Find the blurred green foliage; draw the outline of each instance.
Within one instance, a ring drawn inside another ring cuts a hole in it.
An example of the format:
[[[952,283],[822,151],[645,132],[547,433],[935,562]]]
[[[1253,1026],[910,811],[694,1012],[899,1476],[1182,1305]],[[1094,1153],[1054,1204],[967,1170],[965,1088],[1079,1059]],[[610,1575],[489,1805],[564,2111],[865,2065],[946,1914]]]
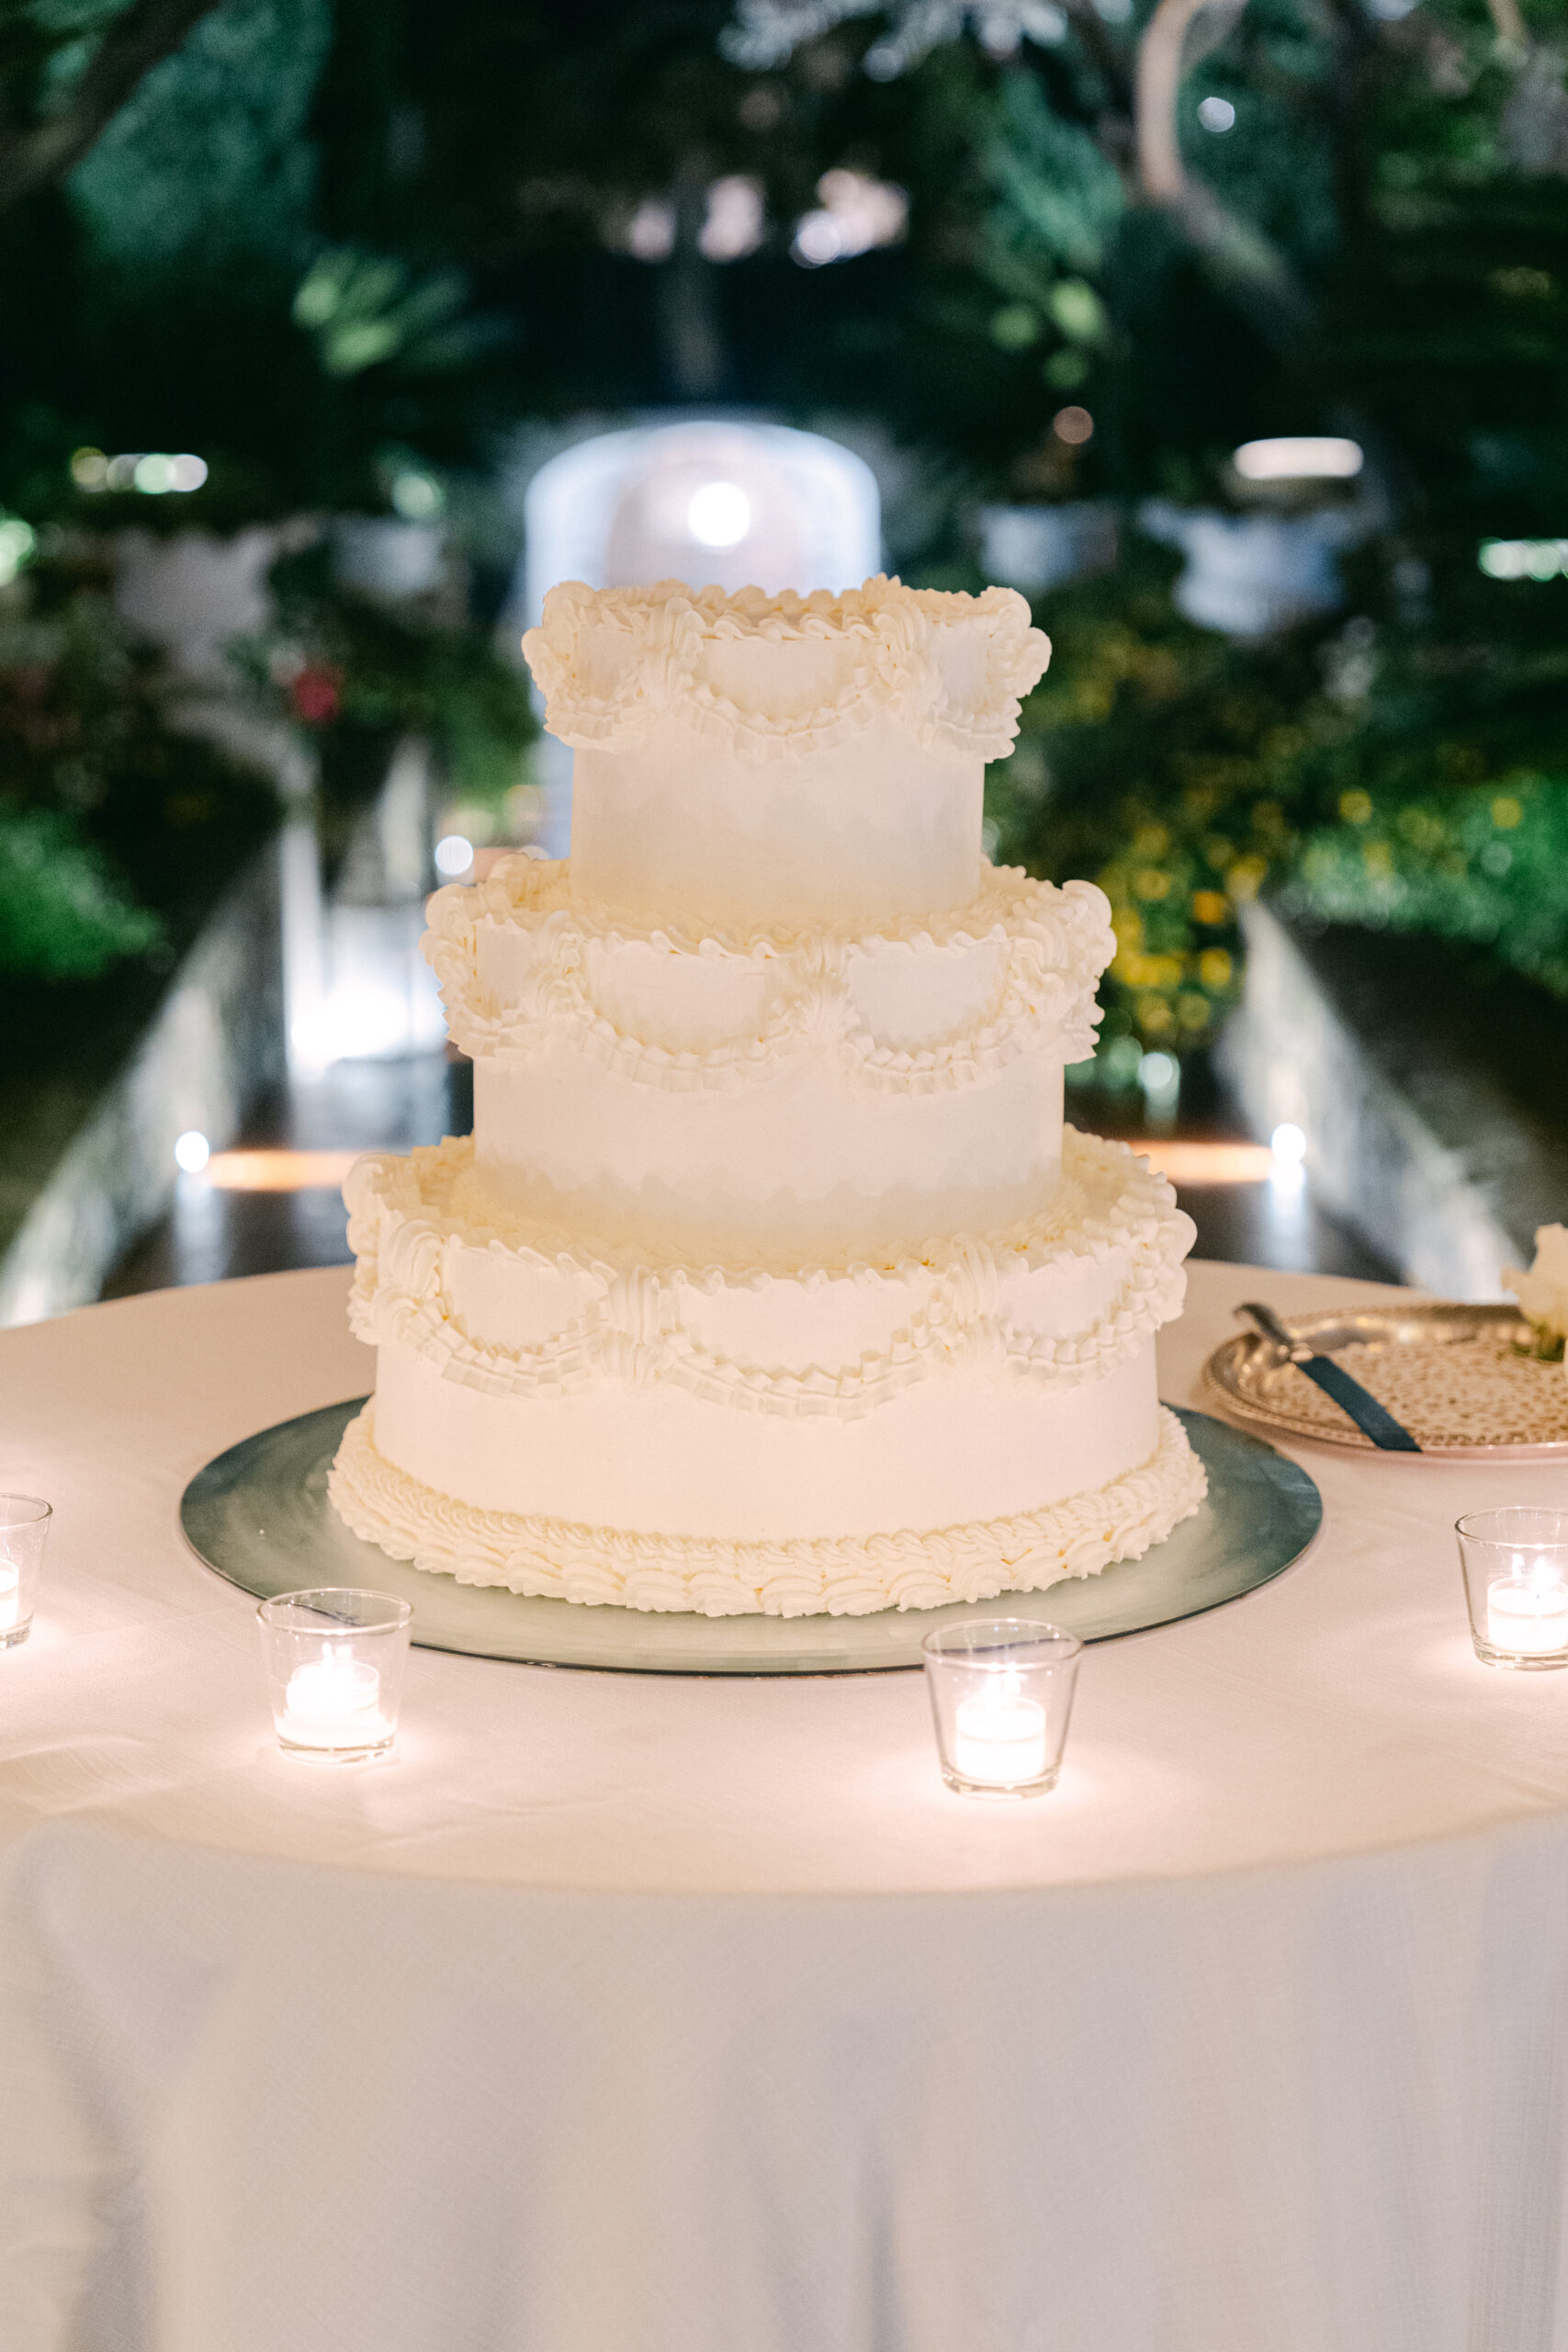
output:
[[[976,585],[969,518],[979,500],[1113,502],[1126,523],[1147,492],[1235,510],[1234,446],[1265,433],[1336,430],[1361,442],[1382,512],[1349,572],[1347,616],[1238,646],[1179,617],[1168,561],[1133,538],[1121,571],[1043,599],[1057,657],[990,792],[1001,854],[1102,880],[1117,913],[1114,1016],[1148,1043],[1201,1045],[1239,986],[1238,906],[1265,888],[1306,915],[1443,929],[1563,988],[1564,584],[1483,577],[1479,540],[1568,529],[1568,6],[1531,0],[1524,41],[1504,40],[1480,0],[1429,0],[1400,16],[1349,0],[1261,0],[1201,17],[1186,47],[1178,129],[1201,203],[1154,205],[1139,188],[1132,93],[1152,0],[1070,11],[1057,37],[998,40],[993,11],[826,5],[762,66],[736,62],[732,1],[225,0],[144,83],[68,184],[18,208],[0,240],[0,307],[17,322],[0,392],[0,501],[30,526],[227,528],[262,514],[387,510],[400,479],[479,484],[518,420],[696,402],[874,424],[921,488],[893,503],[891,557],[912,579]],[[278,617],[251,672],[320,748],[329,810],[360,806],[399,732],[428,736],[455,793],[489,806],[514,782],[534,726],[522,683],[458,605],[394,607],[336,585],[322,550],[280,571]],[[14,819],[43,811],[107,941],[120,910],[163,904],[134,862],[178,867],[180,808],[209,805],[245,839],[244,790],[168,721],[151,672],[107,620],[102,582],[69,592],[30,589],[27,623],[55,630],[46,697],[97,748],[79,769],[32,746],[28,787],[3,786]],[[789,243],[826,170],[849,166],[908,192],[908,234],[852,261],[805,269]],[[200,452],[211,474],[190,498],[85,493],[66,468],[79,445]],[[1,4],[15,92],[71,72],[65,0]],[[734,173],[758,183],[766,218],[757,251],[719,266],[699,250],[706,187]],[[864,68],[889,28],[941,20],[890,79]],[[668,216],[670,260],[637,259],[629,225],[649,203]],[[1069,443],[1052,424],[1066,401],[1092,413],[1092,435]],[[1223,136],[1202,127],[1205,96],[1235,109]],[[487,560],[494,591],[511,551],[503,526]]]
[[[313,251],[317,159],[308,132],[314,95],[333,37],[333,0],[230,0],[197,23],[176,52],[157,65],[130,96],[73,175],[72,196],[87,229],[94,277],[122,322],[130,304],[181,289],[212,296],[242,270],[253,300],[269,285],[290,284]]]
[[[1480,786],[1382,799],[1356,787],[1343,795],[1338,820],[1307,829],[1283,893],[1286,903],[1312,917],[1435,934],[1483,945],[1509,967],[1568,999],[1568,777],[1518,773]]]
[[[1077,874],[1095,879],[1110,897],[1119,949],[1107,983],[1108,1002],[1145,1044],[1181,1048],[1204,1044],[1235,998],[1240,969],[1236,906],[1255,895],[1292,850],[1301,764],[1320,682],[1310,644],[1296,637],[1262,649],[1241,649],[1181,619],[1169,599],[1170,563],[1138,542],[1122,571],[1043,599],[1038,616],[1054,639],[1047,677],[1026,704],[1017,751],[988,775],[987,808],[998,834],[997,856],[1062,880]]]
[[[1310,301],[1311,331],[1275,345],[1213,402],[1208,448],[1182,424],[1160,433],[1150,404],[1192,340],[1172,317],[1168,349],[1142,327],[1096,358],[1096,450],[1129,491],[1158,468],[1174,495],[1233,511],[1244,502],[1224,461],[1230,442],[1269,431],[1348,431],[1368,452],[1372,530],[1347,570],[1346,612],[1255,644],[1234,644],[1182,623],[1170,603],[1171,569],[1134,538],[1121,572],[1043,597],[1038,616],[1057,642],[1053,668],[1026,709],[1020,760],[990,781],[1000,849],[1043,872],[1094,874],[1112,899],[1119,945],[1107,989],[1113,1028],[1161,1047],[1203,1044],[1241,980],[1236,907],[1266,888],[1298,918],[1428,932],[1471,943],[1560,996],[1568,994],[1568,582],[1489,578],[1477,560],[1486,538],[1554,538],[1568,510],[1568,103],[1555,9],[1531,13],[1536,50],[1509,50],[1481,12],[1438,5],[1387,28],[1343,12],[1310,18],[1276,0],[1257,7],[1188,85],[1184,107],[1205,86],[1236,105],[1236,131],[1189,148],[1221,195],[1277,241]],[[1108,268],[1112,317],[1126,318],[1126,272],[1155,230],[1130,220]]]
[[[277,805],[271,785],[183,722],[179,702],[150,649],[140,644],[113,612],[94,547],[78,542],[48,552],[0,595],[0,960],[6,968],[82,978],[133,955],[168,956],[191,935],[218,893],[276,821]]]
[[[1087,874],[1110,896],[1119,947],[1105,989],[1116,1031],[1168,1049],[1205,1045],[1235,996],[1243,970],[1236,909],[1267,888],[1297,918],[1428,933],[1477,944],[1560,997],[1568,997],[1568,762],[1563,724],[1568,690],[1568,581],[1497,582],[1474,572],[1479,593],[1455,595],[1443,628],[1424,603],[1402,616],[1396,586],[1377,620],[1369,611],[1243,647],[1182,622],[1169,600],[1168,566],[1137,545],[1122,572],[1043,599],[1039,616],[1055,639],[1051,670],[1027,704],[1015,757],[991,770],[987,796],[999,855],[1055,877]],[[1361,590],[1377,590],[1377,559],[1362,564]],[[1515,604],[1507,640],[1493,601]]]
[[[105,860],[62,811],[0,806],[0,974],[30,972],[51,979],[92,978],[123,957],[147,950],[162,937],[162,926],[149,910],[133,906]]]
[[[274,706],[309,736],[320,764],[323,849],[332,871],[356,819],[384,781],[390,752],[400,737],[413,735],[429,743],[443,786],[455,797],[493,808],[526,776],[525,754],[539,732],[525,673],[502,658],[491,631],[468,620],[449,590],[393,602],[344,586],[334,575],[330,548],[325,543],[283,560],[272,569],[275,615],[265,635],[236,649],[239,662]]]

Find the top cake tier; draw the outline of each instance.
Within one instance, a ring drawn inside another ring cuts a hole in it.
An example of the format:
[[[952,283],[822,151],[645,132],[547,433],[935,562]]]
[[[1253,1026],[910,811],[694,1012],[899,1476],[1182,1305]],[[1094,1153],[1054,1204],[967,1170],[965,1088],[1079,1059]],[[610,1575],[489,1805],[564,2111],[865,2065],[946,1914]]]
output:
[[[550,591],[542,625],[524,638],[524,650],[546,698],[547,729],[575,749],[571,853],[573,888],[590,899],[728,927],[777,922],[872,924],[963,906],[977,888],[985,763],[1010,751],[1021,697],[1043,673],[1050,647],[1015,591],[991,587],[979,596],[914,590],[880,576],[840,596],[694,591],[679,582],[597,592],[573,582]]]

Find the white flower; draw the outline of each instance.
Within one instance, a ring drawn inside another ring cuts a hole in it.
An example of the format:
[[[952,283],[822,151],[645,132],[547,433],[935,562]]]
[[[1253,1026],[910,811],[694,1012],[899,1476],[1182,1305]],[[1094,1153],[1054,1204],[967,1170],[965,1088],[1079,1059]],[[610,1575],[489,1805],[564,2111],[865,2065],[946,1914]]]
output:
[[[1524,1314],[1540,1334],[1558,1339],[1568,1337],[1568,1227],[1556,1223],[1538,1228],[1535,1236],[1536,1256],[1530,1270],[1503,1269],[1502,1283],[1517,1297]]]

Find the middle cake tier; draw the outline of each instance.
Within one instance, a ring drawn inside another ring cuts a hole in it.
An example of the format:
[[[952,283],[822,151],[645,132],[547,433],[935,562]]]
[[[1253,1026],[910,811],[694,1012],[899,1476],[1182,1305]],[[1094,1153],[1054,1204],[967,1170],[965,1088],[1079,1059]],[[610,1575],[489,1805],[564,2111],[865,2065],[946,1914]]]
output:
[[[1096,983],[1114,947],[1104,896],[1086,882],[1057,889],[1014,870],[979,867],[974,899],[952,914],[853,936],[810,929],[693,936],[638,914],[575,899],[567,865],[515,857],[479,887],[442,890],[432,901],[426,951],[441,982],[453,1039],[475,1059],[475,1185],[495,1205],[612,1238],[715,1252],[895,1248],[940,1232],[993,1230],[1031,1214],[1056,1179],[1060,1167],[1063,1068],[1093,1051]]]

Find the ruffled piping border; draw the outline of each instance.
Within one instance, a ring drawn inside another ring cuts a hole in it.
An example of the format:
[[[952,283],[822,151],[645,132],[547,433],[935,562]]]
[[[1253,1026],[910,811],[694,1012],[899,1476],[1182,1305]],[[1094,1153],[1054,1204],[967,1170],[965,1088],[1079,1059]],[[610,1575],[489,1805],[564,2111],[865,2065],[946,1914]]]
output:
[[[923,748],[943,748],[984,761],[1005,756],[1017,731],[1021,698],[1036,684],[1049,660],[1049,640],[1032,626],[1028,602],[1014,590],[992,586],[977,596],[906,588],[897,579],[878,574],[845,594],[768,597],[752,588],[733,596],[669,580],[653,586],[595,591],[580,582],[562,583],[547,594],[542,624],[525,634],[522,649],[547,702],[546,727],[560,740],[580,748],[613,748],[637,741],[654,725],[676,714],[739,755],[760,762],[828,751],[854,740],[880,717],[893,718]],[[740,707],[704,674],[708,645],[746,639],[838,641],[848,657],[848,671],[831,698],[811,711],[780,714]],[[963,704],[947,688],[933,643],[934,630],[969,630],[983,641],[984,678],[974,702]],[[608,694],[593,694],[582,682],[581,638],[589,627],[609,628],[627,639],[618,684]]]
[[[976,899],[944,922],[913,922],[857,939],[814,932],[795,938],[693,939],[614,910],[571,899],[565,865],[518,856],[477,887],[448,886],[431,899],[423,950],[436,975],[452,1036],[471,1057],[521,1059],[566,1044],[623,1079],[671,1091],[728,1091],[766,1080],[807,1051],[877,1092],[920,1094],[955,1090],[1003,1069],[1048,1037],[1066,1064],[1092,1053],[1100,1017],[1094,989],[1114,947],[1104,896],[1091,884],[1074,881],[1058,889],[1010,868],[989,873]],[[703,1051],[675,1052],[627,1032],[594,1002],[587,967],[588,950],[634,944],[699,957],[732,957],[765,973],[773,1001],[764,1028]],[[1000,947],[1004,967],[998,997],[977,1027],[916,1052],[884,1046],[864,1026],[852,995],[852,959],[904,951],[936,953]],[[534,966],[517,996],[502,1004],[479,983],[479,942],[484,927],[507,923],[526,927],[539,944]]]
[[[348,1428],[327,1481],[333,1506],[354,1533],[423,1571],[451,1575],[457,1582],[579,1603],[706,1615],[864,1615],[892,1607],[907,1611],[1043,1589],[1063,1578],[1089,1577],[1121,1560],[1138,1558],[1198,1510],[1207,1491],[1207,1477],[1175,1415],[1161,1407],[1159,1441],[1152,1460],[1100,1488],[1018,1516],[919,1532],[752,1544],[645,1533],[477,1509],[438,1493],[390,1464],[374,1447],[374,1399]]]
[[[349,1312],[353,1330],[369,1345],[403,1345],[436,1367],[441,1377],[494,1396],[565,1397],[607,1379],[639,1387],[664,1382],[713,1405],[786,1418],[858,1419],[919,1382],[989,1370],[1060,1391],[1109,1376],[1181,1307],[1193,1227],[1164,1181],[1125,1148],[1065,1131],[1065,1164],[1099,1190],[1104,1213],[1095,1216],[1080,1183],[1040,1219],[999,1236],[961,1237],[889,1268],[803,1269],[796,1276],[748,1269],[738,1286],[781,1279],[810,1292],[835,1279],[904,1286],[923,1302],[885,1346],[850,1365],[793,1369],[746,1363],[708,1349],[683,1323],[682,1291],[711,1295],[739,1283],[721,1268],[650,1267],[630,1252],[473,1223],[444,1204],[471,1166],[472,1139],[454,1139],[402,1158],[362,1158],[344,1187],[357,1263]],[[598,1295],[545,1342],[513,1351],[474,1340],[446,1297],[450,1248],[489,1250],[598,1284]],[[1046,1337],[1013,1322],[1002,1308],[1006,1277],[1122,1249],[1128,1262],[1116,1295],[1090,1328]]]

